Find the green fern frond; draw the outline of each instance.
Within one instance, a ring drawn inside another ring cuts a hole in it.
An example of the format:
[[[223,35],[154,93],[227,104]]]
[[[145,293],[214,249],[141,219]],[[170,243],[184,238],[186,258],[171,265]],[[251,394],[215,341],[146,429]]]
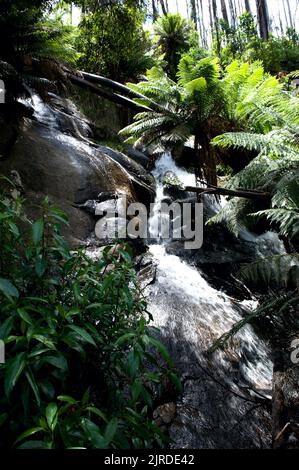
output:
[[[299,234],[299,212],[291,210],[280,208],[274,208],[276,209],[271,209],[260,211],[251,215],[257,218],[265,217],[272,224],[274,224],[279,227],[279,231],[281,235],[291,238],[298,238]]]
[[[281,288],[286,288],[290,286],[295,287],[299,281],[299,254],[284,254],[261,259],[244,267],[240,270],[239,275],[243,280],[254,283],[258,283],[262,282],[264,285],[268,286],[272,285]]]
[[[273,297],[267,301],[260,307],[240,321],[234,324],[232,328],[226,333],[219,338],[208,351],[210,353],[214,353],[216,350],[225,348],[230,340],[243,328],[247,325],[252,323],[259,318],[264,317],[269,314],[273,315],[273,312],[278,317],[288,313],[290,309],[294,307],[296,308],[299,302],[299,297],[296,292],[289,292],[291,293],[281,295],[273,299]]]
[[[213,217],[208,221],[208,224],[225,223],[228,228],[235,236],[239,236],[240,232],[246,228],[247,222],[247,217],[251,212],[253,208],[253,202],[247,199],[239,198],[233,198],[225,204],[225,206]]]

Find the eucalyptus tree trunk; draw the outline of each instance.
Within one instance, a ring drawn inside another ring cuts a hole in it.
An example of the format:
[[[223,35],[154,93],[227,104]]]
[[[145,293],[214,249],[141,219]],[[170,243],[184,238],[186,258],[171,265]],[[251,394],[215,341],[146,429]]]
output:
[[[152,0],[152,13],[153,21],[156,21],[159,15],[158,11],[158,7],[156,3],[156,0]]]
[[[209,0],[209,15],[210,23],[211,33],[213,37],[213,28],[214,24],[213,19],[212,4],[212,0]]]
[[[293,29],[294,27],[293,16],[292,14],[289,0],[285,0],[286,2],[288,13],[289,15],[290,25]]]
[[[197,31],[198,29],[198,24],[197,13],[196,4],[196,0],[190,0],[190,13],[191,19],[194,23],[196,28]]]
[[[202,0],[197,0],[198,23],[199,31],[200,31],[201,43],[203,47],[207,47],[207,43],[206,30],[204,23],[204,17]]]
[[[246,12],[251,13],[250,0],[245,0],[245,8]]]
[[[258,24],[261,38],[266,42],[269,38],[269,20],[267,2],[266,0],[256,0],[257,14]]]
[[[228,0],[230,13],[231,19],[231,24],[234,29],[236,26],[236,14],[235,7],[233,1],[234,0]]]
[[[229,20],[227,8],[226,4],[226,0],[221,0],[221,9],[223,18],[229,25]]]
[[[219,30],[218,18],[217,5],[217,0],[212,0],[212,10],[214,21],[215,22],[213,22],[216,35],[217,48],[217,52],[219,56],[220,55],[221,49],[220,37]]]
[[[284,29],[282,20],[281,16],[281,12],[279,10],[279,21],[281,33],[282,36],[284,36]]]
[[[167,7],[164,1],[165,0],[160,0],[160,3],[163,15],[167,15],[168,12]]]

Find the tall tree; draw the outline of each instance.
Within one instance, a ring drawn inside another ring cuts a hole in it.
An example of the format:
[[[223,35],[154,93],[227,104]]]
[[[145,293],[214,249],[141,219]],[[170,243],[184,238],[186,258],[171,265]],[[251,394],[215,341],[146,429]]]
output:
[[[245,0],[245,8],[246,12],[251,13],[250,0]]]
[[[212,14],[213,20],[212,18],[213,29],[215,32],[216,37],[217,51],[218,55],[220,55],[221,48],[220,37],[219,28],[218,17],[217,4],[217,0],[212,0],[211,5]]]
[[[221,9],[223,18],[229,25],[229,20],[228,13],[227,9],[226,2],[225,0],[221,0]]]
[[[260,35],[263,40],[267,41],[269,38],[269,16],[268,12],[267,1],[265,0],[256,0],[257,14],[258,23]]]
[[[158,11],[158,7],[156,3],[156,0],[152,0],[152,12],[153,20],[156,21],[159,15]]]
[[[197,13],[196,4],[196,0],[190,0],[190,11],[191,19],[194,23],[197,30],[198,30],[198,24]]]
[[[288,12],[290,21],[290,26],[293,27],[294,27],[293,17],[292,14],[289,0],[285,0],[286,2]]]
[[[167,5],[164,0],[160,0],[160,3],[162,10],[163,15],[167,15],[168,12]]]
[[[235,28],[236,26],[236,13],[235,6],[233,2],[233,0],[228,0],[229,4],[229,8],[230,12],[231,20],[232,27]]]
[[[209,46],[208,45],[207,40],[207,33],[204,22],[204,21],[203,0],[197,0],[197,1],[198,23],[200,32],[202,46],[205,47]]]

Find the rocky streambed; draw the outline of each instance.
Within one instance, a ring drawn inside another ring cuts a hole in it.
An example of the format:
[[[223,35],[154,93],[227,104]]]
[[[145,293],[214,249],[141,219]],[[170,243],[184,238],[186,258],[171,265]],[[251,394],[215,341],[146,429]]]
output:
[[[245,327],[231,342],[227,350],[208,355],[207,352],[217,338],[230,329],[233,324],[243,318],[256,301],[247,290],[232,281],[232,266],[263,256],[283,252],[284,248],[277,235],[270,233],[258,236],[245,232],[239,240],[230,235],[224,227],[213,227],[204,232],[204,244],[200,250],[185,250],[181,242],[152,237],[148,242],[148,248],[143,244],[140,264],[143,283],[154,325],[160,329],[159,337],[167,346],[182,379],[183,388],[181,396],[165,404],[154,413],[157,420],[168,428],[174,448],[266,448],[271,446],[271,417],[270,408],[273,368],[270,345],[250,326]],[[147,206],[155,201],[156,213],[163,199],[182,202],[193,197],[183,191],[171,194],[166,192],[163,177],[169,170],[184,185],[190,185],[193,175],[178,167],[168,153],[158,160],[152,173],[147,169],[149,159],[128,146],[125,154],[98,143],[94,137],[92,126],[71,101],[49,92],[46,104],[30,88],[27,92],[18,102],[23,111],[13,136],[7,132],[1,134],[0,172],[13,179],[19,191],[26,198],[28,215],[35,217],[38,211],[34,206],[46,196],[67,213],[70,223],[64,230],[64,235],[73,247],[85,245],[96,257],[99,243],[94,233],[98,217],[95,212],[96,204],[102,204],[103,211],[117,207],[119,197],[125,195],[127,203],[142,202]],[[208,196],[205,200],[205,218],[219,210],[219,204]]]

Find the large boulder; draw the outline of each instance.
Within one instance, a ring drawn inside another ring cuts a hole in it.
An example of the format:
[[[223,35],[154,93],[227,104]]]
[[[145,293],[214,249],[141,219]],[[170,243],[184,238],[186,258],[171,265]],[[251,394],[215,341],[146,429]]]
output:
[[[0,163],[0,173],[10,176],[14,169],[20,176],[26,197],[35,203],[47,195],[53,203],[65,210],[70,220],[70,227],[65,229],[65,234],[72,245],[76,245],[78,241],[82,241],[94,230],[95,218],[77,206],[89,200],[97,200],[98,196],[103,192],[119,194],[126,194],[128,203],[136,202],[136,195],[128,173],[118,164],[101,151],[96,149],[84,142],[26,118],[24,124],[8,158]]]

